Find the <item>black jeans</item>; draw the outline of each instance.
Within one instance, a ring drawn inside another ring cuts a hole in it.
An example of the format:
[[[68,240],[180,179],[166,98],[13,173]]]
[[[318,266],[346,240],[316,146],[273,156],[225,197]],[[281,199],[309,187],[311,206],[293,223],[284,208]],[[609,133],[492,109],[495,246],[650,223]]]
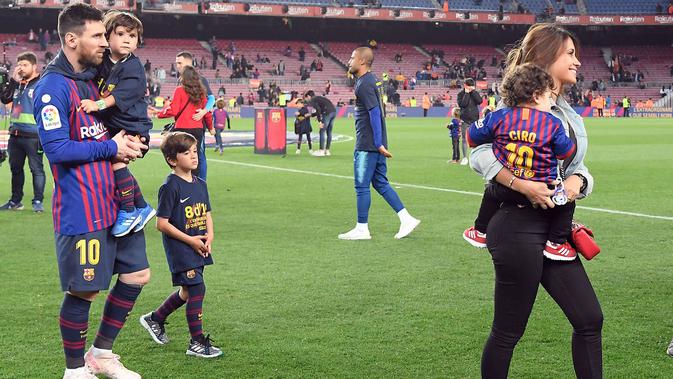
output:
[[[329,150],[331,146],[332,138],[332,132],[336,115],[337,113],[333,112],[328,114],[323,117],[323,128],[320,129],[319,134],[320,148],[321,150],[325,149]]]
[[[601,335],[603,316],[598,300],[580,259],[569,262],[555,261],[544,258],[542,253],[549,230],[548,218],[544,210],[536,210],[530,207],[520,208],[514,205],[505,205],[497,211],[488,226],[488,247],[495,269],[494,317],[491,332],[483,351],[481,366],[482,378],[506,378],[514,348],[524,333],[540,283],[562,310],[573,327],[572,340],[572,355],[575,373],[578,378],[602,378],[602,348]],[[565,362],[559,357],[557,362]]]
[[[37,137],[24,137],[12,135],[9,139],[8,145],[9,163],[12,175],[11,180],[12,193],[11,200],[17,203],[23,199],[23,189],[25,180],[24,167],[26,158],[28,158],[29,167],[32,174],[34,196],[32,201],[43,201],[45,184],[45,174],[43,164],[43,154]]]

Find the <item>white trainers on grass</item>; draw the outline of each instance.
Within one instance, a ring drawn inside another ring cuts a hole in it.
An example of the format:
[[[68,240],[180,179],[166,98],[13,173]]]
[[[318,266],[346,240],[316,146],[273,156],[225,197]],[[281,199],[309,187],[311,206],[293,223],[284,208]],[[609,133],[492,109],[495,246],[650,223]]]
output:
[[[86,366],[91,370],[91,372],[97,375],[102,375],[112,379],[141,379],[141,375],[126,368],[124,366],[119,359],[119,355],[110,353],[111,354],[96,357],[93,353],[93,345],[85,355]]]
[[[369,240],[372,238],[368,229],[362,229],[357,227],[355,228],[354,228],[348,232],[341,234],[338,235],[338,239],[343,240]]]

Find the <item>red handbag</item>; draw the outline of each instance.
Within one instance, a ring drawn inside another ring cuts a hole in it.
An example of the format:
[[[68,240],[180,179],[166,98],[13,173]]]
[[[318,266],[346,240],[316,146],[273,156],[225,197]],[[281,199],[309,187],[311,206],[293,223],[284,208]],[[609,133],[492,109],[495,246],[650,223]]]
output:
[[[575,248],[586,260],[590,260],[600,253],[600,247],[596,243],[593,238],[594,235],[592,230],[579,222],[573,221],[571,226],[570,241]]]

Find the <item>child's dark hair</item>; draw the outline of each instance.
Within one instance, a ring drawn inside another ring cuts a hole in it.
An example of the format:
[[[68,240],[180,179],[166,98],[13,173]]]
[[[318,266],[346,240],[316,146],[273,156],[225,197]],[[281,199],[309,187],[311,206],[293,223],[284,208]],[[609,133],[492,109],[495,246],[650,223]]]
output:
[[[187,151],[198,142],[196,138],[190,134],[183,132],[171,132],[165,136],[161,144],[160,148],[169,167],[174,168],[174,166],[170,164],[169,160],[177,160],[177,155]]]
[[[530,63],[526,63],[516,67],[507,73],[504,78],[501,87],[501,92],[504,104],[509,107],[515,107],[523,104],[535,102],[535,96],[539,96],[549,89],[554,90],[554,83],[552,78],[547,72],[537,65]]]
[[[143,24],[137,17],[130,13],[114,10],[110,10],[105,15],[103,21],[106,30],[105,37],[109,40],[111,34],[115,32],[115,29],[119,26],[123,26],[128,32],[135,30],[137,34],[137,41],[139,45],[141,42],[143,31]]]

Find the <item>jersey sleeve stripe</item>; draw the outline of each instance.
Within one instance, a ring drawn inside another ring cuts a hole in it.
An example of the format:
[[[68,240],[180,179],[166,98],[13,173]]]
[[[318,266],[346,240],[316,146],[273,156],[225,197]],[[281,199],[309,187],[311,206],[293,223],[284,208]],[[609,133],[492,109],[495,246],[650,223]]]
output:
[[[80,167],[75,167],[74,170],[80,189],[80,195],[83,203],[84,209],[84,215],[86,220],[87,226],[89,230],[93,230],[93,221],[91,218],[91,210],[88,197],[84,184],[82,172]]]
[[[86,186],[91,189],[88,191],[91,195],[92,205],[93,211],[93,215],[96,220],[101,220],[102,209],[97,197],[96,194],[100,189],[96,188],[96,183],[93,179],[93,174],[91,170],[91,165],[83,165],[86,182]],[[100,181],[97,182],[100,183]]]

